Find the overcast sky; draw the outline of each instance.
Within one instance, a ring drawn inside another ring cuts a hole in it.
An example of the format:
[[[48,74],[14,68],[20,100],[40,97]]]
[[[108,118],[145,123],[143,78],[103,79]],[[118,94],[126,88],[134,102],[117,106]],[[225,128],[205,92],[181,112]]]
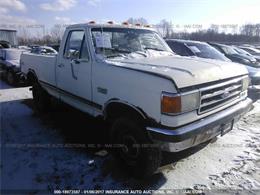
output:
[[[57,24],[63,23],[67,24],[72,23],[80,23],[92,20],[100,21],[113,20],[118,22],[122,22],[131,17],[137,18],[142,17],[147,19],[149,23],[154,24],[159,23],[160,20],[165,19],[179,25],[188,24],[204,25],[211,24],[233,24],[256,23],[260,23],[260,0],[0,0],[0,24],[20,24],[24,25],[29,24],[42,24],[48,27]]]

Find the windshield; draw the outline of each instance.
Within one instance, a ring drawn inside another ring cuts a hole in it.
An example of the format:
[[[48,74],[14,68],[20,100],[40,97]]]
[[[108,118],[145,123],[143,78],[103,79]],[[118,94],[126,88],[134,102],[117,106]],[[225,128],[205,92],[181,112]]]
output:
[[[164,41],[157,33],[150,30],[141,29],[119,28],[93,28],[92,33],[93,43],[96,53],[101,55],[106,58],[117,57],[121,56],[122,57],[127,57],[134,54],[143,57],[149,57],[152,52],[156,52],[162,54],[162,53],[173,54],[170,49]]]
[[[235,51],[232,47],[226,46],[222,45],[224,46],[221,46],[221,47],[225,54],[230,55],[237,54],[239,53]]]
[[[211,46],[206,44],[196,43],[185,43],[189,48],[196,56],[204,58],[208,58],[220,60],[225,61],[229,61],[229,59],[227,58],[216,49],[215,48]]]

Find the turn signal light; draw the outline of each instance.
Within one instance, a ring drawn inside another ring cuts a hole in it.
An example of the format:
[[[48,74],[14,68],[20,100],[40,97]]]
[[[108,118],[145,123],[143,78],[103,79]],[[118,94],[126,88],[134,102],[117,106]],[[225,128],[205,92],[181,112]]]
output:
[[[89,24],[95,24],[97,22],[93,21],[90,21]]]
[[[162,113],[180,113],[182,109],[181,102],[181,96],[175,96],[164,94],[162,95],[161,104],[161,109]]]

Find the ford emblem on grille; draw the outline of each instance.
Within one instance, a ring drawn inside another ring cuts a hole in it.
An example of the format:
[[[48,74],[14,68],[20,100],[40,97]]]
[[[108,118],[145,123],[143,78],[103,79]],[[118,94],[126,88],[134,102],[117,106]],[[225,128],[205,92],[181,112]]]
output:
[[[221,96],[222,99],[224,99],[228,97],[229,97],[230,93],[229,91],[225,91]]]

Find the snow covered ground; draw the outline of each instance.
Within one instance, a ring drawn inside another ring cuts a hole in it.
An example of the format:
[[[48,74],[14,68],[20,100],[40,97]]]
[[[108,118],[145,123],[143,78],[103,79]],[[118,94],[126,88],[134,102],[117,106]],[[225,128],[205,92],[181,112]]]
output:
[[[29,88],[12,88],[0,80],[1,146],[1,161],[0,168],[2,193],[28,193],[28,189],[36,194],[51,192],[55,189],[127,189],[148,189],[152,190],[165,189],[175,189],[177,194],[189,189],[203,189],[208,194],[222,193],[222,190],[231,190],[256,194],[260,194],[260,101],[256,102],[253,110],[240,120],[233,130],[224,136],[219,138],[213,143],[207,143],[180,153],[164,153],[164,159],[161,167],[157,174],[145,181],[138,181],[130,177],[103,149],[99,144],[106,144],[105,124],[69,107],[63,106],[54,112],[40,115],[33,111],[32,97]]]

